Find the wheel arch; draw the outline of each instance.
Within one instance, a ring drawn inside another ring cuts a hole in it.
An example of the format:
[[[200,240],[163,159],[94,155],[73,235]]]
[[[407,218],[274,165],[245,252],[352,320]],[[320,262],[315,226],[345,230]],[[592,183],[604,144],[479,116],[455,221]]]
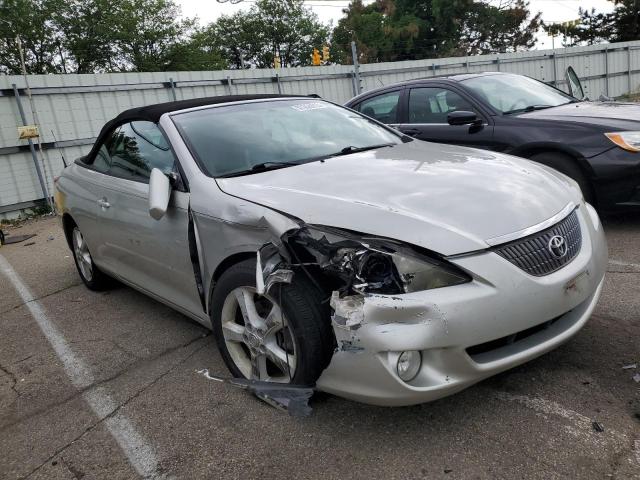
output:
[[[536,154],[545,153],[555,153],[570,157],[585,175],[589,179],[593,177],[593,169],[584,156],[577,150],[567,145],[555,143],[537,143],[533,144],[527,144],[519,147],[511,152],[509,153],[511,154],[525,158],[530,159]]]
[[[69,213],[65,212],[62,217],[62,222],[63,230],[69,248],[71,249],[73,248],[72,243],[72,237],[71,237],[73,229],[77,224],[73,218]]]
[[[208,297],[209,303],[209,309],[212,296],[217,282],[224,272],[234,265],[246,260],[256,257],[256,251],[244,251],[242,252],[237,252],[227,257],[220,262],[215,269],[211,278]]]

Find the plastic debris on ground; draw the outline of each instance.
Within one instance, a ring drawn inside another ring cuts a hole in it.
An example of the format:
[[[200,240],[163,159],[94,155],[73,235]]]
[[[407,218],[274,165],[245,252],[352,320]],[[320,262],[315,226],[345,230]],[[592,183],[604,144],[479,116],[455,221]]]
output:
[[[629,369],[635,369],[637,368],[637,364],[635,363],[633,364],[631,364],[623,366],[622,369],[628,370]]]
[[[227,378],[211,375],[207,369],[204,369],[195,371],[208,379],[227,384],[250,392],[263,401],[280,410],[288,412],[290,416],[297,417],[306,417],[311,415],[312,410],[308,403],[314,392],[312,387],[271,382],[252,380],[237,378]]]
[[[604,427],[599,422],[593,421],[592,423],[593,429],[597,432],[604,432]]]
[[[640,374],[635,374],[632,378],[635,382],[640,383]]]
[[[19,235],[11,236],[5,233],[4,235],[4,239],[3,244],[5,245],[19,243],[32,238],[36,236],[36,234],[23,235]]]

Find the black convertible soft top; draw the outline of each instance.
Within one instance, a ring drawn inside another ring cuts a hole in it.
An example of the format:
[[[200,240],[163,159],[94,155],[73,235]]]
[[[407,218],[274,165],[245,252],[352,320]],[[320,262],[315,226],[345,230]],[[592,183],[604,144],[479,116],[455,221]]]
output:
[[[302,97],[298,95],[259,94],[252,95],[236,95],[196,98],[156,104],[125,110],[112,120],[121,123],[125,123],[137,120],[145,120],[157,123],[162,115],[166,113],[201,106],[232,102],[274,98],[289,98]]]
[[[84,158],[91,164],[97,152],[99,146],[110,132],[117,126],[133,121],[148,121],[157,123],[163,114],[175,111],[201,106],[232,102],[255,100],[259,99],[282,98],[297,98],[304,97],[304,95],[257,94],[252,95],[235,95],[208,97],[197,98],[156,104],[129,109],[122,112],[103,126],[89,154]],[[317,97],[315,94],[310,96]]]

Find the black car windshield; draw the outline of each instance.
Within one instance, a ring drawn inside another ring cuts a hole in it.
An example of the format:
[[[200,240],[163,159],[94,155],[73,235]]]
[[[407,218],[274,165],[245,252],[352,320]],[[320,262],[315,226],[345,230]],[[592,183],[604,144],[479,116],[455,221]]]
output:
[[[553,107],[578,101],[575,98],[549,85],[525,76],[510,74],[499,74],[474,77],[464,80],[461,83],[479,97],[484,100],[499,112],[504,114],[524,112],[530,110]]]
[[[402,143],[401,137],[356,112],[316,99],[289,99],[255,102],[210,108],[175,114],[171,117],[205,174],[215,177],[257,173],[268,169],[281,168],[333,156],[337,156],[369,147]]]

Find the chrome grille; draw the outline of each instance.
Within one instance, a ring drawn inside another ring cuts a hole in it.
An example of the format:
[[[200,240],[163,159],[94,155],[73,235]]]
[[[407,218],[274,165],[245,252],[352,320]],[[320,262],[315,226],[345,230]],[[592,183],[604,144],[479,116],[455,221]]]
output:
[[[574,210],[570,215],[555,225],[545,230],[512,242],[496,247],[494,251],[526,272],[534,276],[544,276],[556,271],[573,260],[580,250],[582,241],[581,229],[576,210]],[[553,254],[549,247],[550,241],[555,236],[562,236],[567,246],[566,254],[560,258]]]

